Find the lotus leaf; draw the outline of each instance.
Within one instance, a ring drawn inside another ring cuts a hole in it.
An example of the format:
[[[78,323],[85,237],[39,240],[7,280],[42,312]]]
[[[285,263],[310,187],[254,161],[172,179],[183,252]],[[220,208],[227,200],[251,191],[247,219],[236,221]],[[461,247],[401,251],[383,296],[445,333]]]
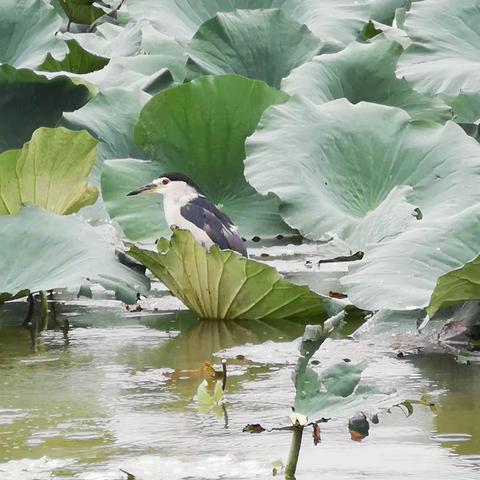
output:
[[[227,13],[220,13],[202,25],[187,48],[187,53],[193,63],[189,65],[190,70],[203,74],[212,74],[235,73],[247,77],[264,81],[273,87],[279,87],[281,79],[287,75],[294,68],[300,65],[319,52],[321,43],[305,26],[300,24],[278,9],[268,10],[238,10]],[[244,38],[250,39],[247,43]]]
[[[472,262],[468,263],[459,269],[448,273],[439,278],[437,285],[432,295],[427,311],[430,316],[433,316],[440,307],[446,306],[472,300],[480,300],[480,257],[476,257]]]
[[[57,0],[68,17],[72,22],[82,24],[91,24],[105,13],[102,9],[95,6],[96,0]]]
[[[96,160],[96,141],[86,132],[72,132],[62,128],[53,129],[41,128],[34,133],[31,141],[26,143],[21,150],[13,150],[7,151],[0,155],[0,215],[12,215],[17,213],[21,208],[23,204],[37,205],[56,213],[65,214],[76,212],[84,206],[95,203],[98,193],[96,189],[86,185],[85,180],[90,173]]]
[[[74,34],[66,32],[61,38],[70,39],[74,40],[85,50],[95,55],[108,58],[126,57],[138,54],[142,43],[142,26],[136,24],[123,27],[107,23],[96,26],[95,33],[80,33]]]
[[[95,55],[84,50],[76,40],[67,40],[67,44],[69,51],[63,60],[56,60],[49,53],[46,59],[38,69],[41,70],[51,72],[57,72],[62,71],[80,74],[89,73],[101,69],[107,65],[109,60],[106,58]]]
[[[212,18],[219,12],[230,12],[236,9],[261,9],[280,8],[298,22],[305,25],[332,50],[339,50],[358,36],[369,18],[369,5],[368,0],[205,0],[200,2],[196,0],[136,0],[124,3],[119,13],[125,20],[132,19],[138,20],[147,19],[151,21],[158,30],[169,36],[184,40],[192,38],[202,23]]]
[[[245,180],[243,174],[244,144],[246,137],[253,132],[261,114],[269,105],[286,101],[287,95],[261,82],[237,76],[211,76],[202,77],[187,84],[164,90],[151,99],[142,110],[135,131],[135,141],[151,155],[154,165],[148,172],[162,173],[172,171],[178,171],[190,176],[201,186],[209,198],[228,214],[237,225],[244,237],[256,235],[270,237],[280,234],[290,234],[291,230],[284,224],[278,213],[277,200],[272,197],[261,197]],[[103,176],[103,182],[107,187],[105,194],[108,208],[115,205],[115,212],[131,210],[131,214],[117,218],[113,210],[108,209],[111,217],[119,222],[125,233],[134,239],[140,239],[140,232],[150,232],[155,239],[164,232],[158,219],[162,212],[158,197],[154,195],[148,197],[159,213],[151,216],[152,209],[143,210],[145,199],[125,197],[127,187],[135,188],[145,182],[145,171],[142,163],[136,162],[129,164],[130,175],[123,184],[109,180],[108,175],[115,174],[115,162],[110,162]],[[125,163],[117,165],[125,173]],[[137,206],[134,212],[130,206]]]
[[[111,88],[122,88],[137,92],[144,90],[149,93],[156,93],[164,88],[172,86],[173,80],[172,76],[168,68],[170,64],[164,57],[156,55],[137,55],[139,56],[114,58],[110,60],[107,66],[101,70],[87,74],[82,77],[83,80],[96,86],[101,92]]]
[[[7,63],[16,67],[26,67],[33,68],[42,63],[48,52],[56,58],[62,58],[67,51],[66,45],[55,36],[62,24],[62,18],[56,13],[54,8],[43,0],[1,0],[0,5],[0,64]]]
[[[412,118],[420,120],[447,121],[451,116],[450,109],[442,100],[425,96],[414,91],[405,80],[396,79],[395,70],[398,59],[403,50],[399,44],[386,40],[381,40],[369,44],[353,43],[339,53],[328,55],[322,55],[296,69],[282,83],[282,89],[290,94],[304,95],[314,102],[318,104],[341,98],[346,98],[352,103],[364,101],[399,107],[407,111]]]
[[[157,163],[128,158],[124,159],[106,160],[103,166],[101,188],[104,202],[110,217],[120,224],[123,231],[130,240],[156,239],[162,236],[168,236],[171,232],[165,220],[163,213],[163,203],[161,197],[139,196],[133,201],[127,194],[142,185],[150,183],[154,178],[158,178],[163,172],[161,168]]]
[[[404,27],[413,42],[405,52],[400,60],[396,75],[406,78],[420,92],[431,94],[445,93],[451,95],[457,95],[461,93],[478,93],[480,81],[480,6],[477,0],[464,0],[460,1],[442,0],[427,0],[413,3],[411,9],[406,15]]]
[[[349,273],[343,280],[352,303],[373,310],[383,309],[400,310],[413,310],[426,307],[432,302],[431,297],[434,293],[432,312],[443,301],[448,302],[451,293],[447,274],[444,280],[443,275],[461,268],[467,263],[473,261],[478,255],[478,232],[480,228],[480,208],[477,201],[473,207],[462,210],[458,214],[452,213],[432,212],[430,221],[423,220],[411,225],[406,231],[371,250],[363,260],[350,266]],[[439,292],[433,293],[437,287]]]
[[[67,287],[72,289],[77,288],[88,281],[99,282],[106,280],[111,288],[123,294],[123,299],[131,304],[135,302],[137,292],[146,293],[148,282],[144,276],[119,263],[110,240],[105,238],[105,234],[90,225],[79,216],[60,216],[37,207],[23,208],[17,215],[0,216],[0,266],[2,273],[0,280],[0,302],[35,292]]]
[[[50,80],[27,69],[16,69],[8,65],[0,65],[0,152],[9,149],[21,147],[31,136],[36,129],[43,126],[48,127],[55,127],[64,112],[76,110],[86,103],[90,96],[88,89],[82,85],[76,85],[64,75]]]
[[[370,0],[371,6],[371,19],[385,24],[391,25],[392,21],[394,18],[396,9],[401,8],[409,9],[413,0]]]
[[[99,155],[101,159],[119,158],[132,156],[141,158],[142,152],[133,142],[133,130],[140,111],[150,97],[145,92],[119,88],[111,88],[103,91],[82,108],[74,112],[64,114],[63,125],[73,129],[86,129],[100,142],[99,149]]]
[[[352,105],[343,99],[319,105],[295,97],[288,102],[271,108],[263,116],[258,129],[247,141],[246,177],[261,193],[274,192],[281,201],[281,214],[288,223],[310,238],[319,239],[325,234],[337,236],[346,241],[353,251],[362,250],[367,253],[362,261],[352,264],[349,275],[343,281],[350,299],[357,307],[374,310],[381,308],[401,310],[426,307],[438,277],[475,258],[474,246],[469,242],[477,220],[466,213],[469,207],[479,203],[480,149],[453,121],[443,126],[412,121],[404,111],[396,108],[364,103]],[[296,182],[284,182],[284,178],[295,178]],[[443,249],[451,256],[438,254]]]
[[[309,318],[316,322],[326,320],[326,313],[320,296],[310,291],[307,287],[294,285],[282,278],[273,268],[261,263],[247,259],[231,251],[222,251],[215,245],[208,251],[194,239],[189,231],[175,230],[166,253],[144,250],[134,246],[130,249],[129,254],[149,269],[183,302],[202,319],[229,320],[235,319],[254,320],[264,320],[303,318]]]

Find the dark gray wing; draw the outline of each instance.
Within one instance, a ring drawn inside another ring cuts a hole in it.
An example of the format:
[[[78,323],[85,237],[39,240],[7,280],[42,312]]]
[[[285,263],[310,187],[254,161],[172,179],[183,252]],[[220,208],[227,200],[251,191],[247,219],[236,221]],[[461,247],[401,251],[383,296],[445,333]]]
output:
[[[228,216],[221,212],[208,200],[204,197],[197,197],[181,207],[180,212],[182,216],[204,231],[212,241],[222,249],[229,249],[237,252],[244,256],[248,255],[244,244],[242,240],[235,230],[232,222]]]

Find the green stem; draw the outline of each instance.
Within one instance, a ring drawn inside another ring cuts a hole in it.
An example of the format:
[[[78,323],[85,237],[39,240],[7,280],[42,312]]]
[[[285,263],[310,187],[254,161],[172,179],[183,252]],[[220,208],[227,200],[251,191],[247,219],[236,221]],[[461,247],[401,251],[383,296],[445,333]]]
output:
[[[294,425],[292,435],[292,440],[287,465],[285,471],[285,480],[295,480],[295,474],[297,467],[298,460],[302,441],[304,426],[298,425]]]
[[[48,329],[49,314],[48,305],[48,301],[47,296],[45,291],[40,291],[39,296],[40,296],[41,304],[41,320],[42,330],[44,330]]]

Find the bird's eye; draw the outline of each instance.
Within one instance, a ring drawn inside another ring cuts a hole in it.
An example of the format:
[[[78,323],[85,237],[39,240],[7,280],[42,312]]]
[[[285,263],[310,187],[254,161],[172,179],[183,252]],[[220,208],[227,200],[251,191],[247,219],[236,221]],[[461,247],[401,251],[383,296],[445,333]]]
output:
[[[162,178],[162,183],[163,185],[167,185],[170,181],[168,178],[164,178],[163,180]]]

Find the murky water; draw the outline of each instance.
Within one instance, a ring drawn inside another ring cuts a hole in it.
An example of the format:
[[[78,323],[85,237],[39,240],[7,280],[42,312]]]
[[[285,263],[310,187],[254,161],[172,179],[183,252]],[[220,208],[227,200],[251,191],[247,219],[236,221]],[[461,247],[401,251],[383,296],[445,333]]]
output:
[[[257,422],[267,428],[289,425],[288,414],[296,396],[292,378],[304,325],[291,322],[198,322],[187,312],[142,315],[126,312],[113,301],[110,307],[72,301],[58,307],[59,318],[69,318],[72,327],[67,336],[56,330],[42,334],[38,353],[31,354],[29,333],[20,326],[25,305],[21,303],[5,305],[0,312],[0,480],[43,480],[47,479],[120,480],[128,477],[121,469],[145,480],[272,478],[273,463],[287,458],[291,440],[289,431],[264,432],[260,434],[242,433],[244,425]],[[367,330],[356,338],[328,340],[314,356],[314,370],[320,372],[330,364],[347,358],[353,363],[368,361],[355,399],[327,406],[321,415],[332,419],[321,425],[322,442],[314,447],[310,433],[305,431],[297,475],[298,480],[317,479],[480,479],[480,366],[458,365],[444,354],[408,354],[398,359],[396,345],[421,341],[403,327],[397,331],[390,327],[382,343]],[[227,358],[229,371],[224,407],[204,412],[193,399],[202,378],[197,370],[208,360],[219,370],[221,358]],[[380,423],[370,427],[370,435],[361,442],[352,442],[347,427],[348,416],[359,411],[379,413]],[[391,405],[423,397],[436,404],[435,411],[427,406],[414,405],[414,413],[408,419],[403,409]]]

